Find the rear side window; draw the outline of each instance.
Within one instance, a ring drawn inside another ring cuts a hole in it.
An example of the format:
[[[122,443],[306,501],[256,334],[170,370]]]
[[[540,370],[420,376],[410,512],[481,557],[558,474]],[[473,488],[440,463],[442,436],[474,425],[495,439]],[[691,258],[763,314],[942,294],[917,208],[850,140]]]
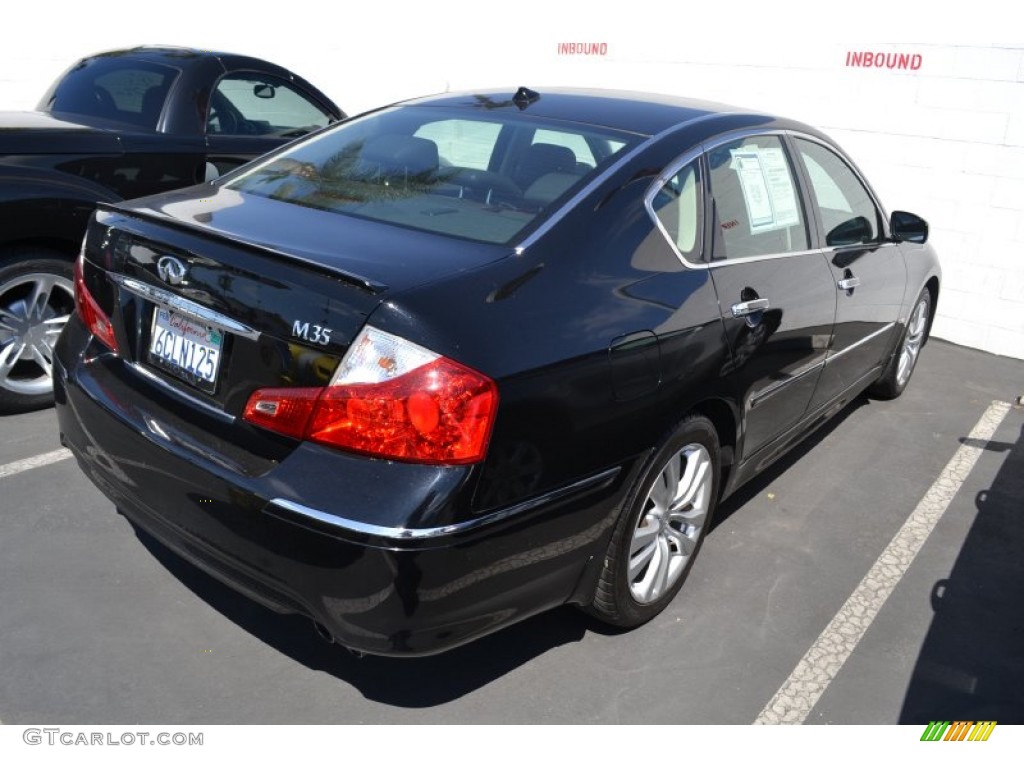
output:
[[[687,261],[694,262],[699,260],[700,235],[702,218],[699,165],[696,161],[685,166],[662,186],[650,201],[651,209],[665,233],[680,253]]]
[[[853,171],[838,155],[818,143],[801,139],[794,139],[807,172],[816,203],[820,213],[827,246],[839,246],[873,242],[878,239],[880,231],[879,212],[866,188]]]
[[[155,130],[162,112],[167,95],[179,73],[177,69],[162,65],[122,58],[98,58],[83,62],[66,74],[45,106],[51,112],[88,116]]]
[[[778,136],[760,136],[744,138],[715,148],[708,152],[710,184],[716,214],[713,259],[731,259],[784,253],[805,250],[809,247],[807,230],[797,187],[789,160]]]

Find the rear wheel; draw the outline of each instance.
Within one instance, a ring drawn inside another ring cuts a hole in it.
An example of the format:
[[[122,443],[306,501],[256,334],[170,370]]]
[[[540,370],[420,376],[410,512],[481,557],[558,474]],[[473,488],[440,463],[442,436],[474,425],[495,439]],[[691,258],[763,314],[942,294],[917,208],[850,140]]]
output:
[[[918,297],[906,326],[899,346],[886,370],[876,383],[869,390],[870,395],[883,399],[893,399],[901,395],[909,382],[921,351],[927,339],[931,314],[931,294],[926,287]]]
[[[11,412],[43,407],[53,403],[52,379],[53,346],[74,309],[73,266],[57,253],[44,249],[19,250],[12,258],[0,262],[0,411]]]
[[[648,464],[617,524],[606,555],[597,590],[589,612],[608,623],[624,627],[633,627],[648,621],[664,609],[680,589],[693,564],[708,529],[717,499],[720,473],[719,443],[713,424],[703,416],[696,415],[685,418],[662,444]]]

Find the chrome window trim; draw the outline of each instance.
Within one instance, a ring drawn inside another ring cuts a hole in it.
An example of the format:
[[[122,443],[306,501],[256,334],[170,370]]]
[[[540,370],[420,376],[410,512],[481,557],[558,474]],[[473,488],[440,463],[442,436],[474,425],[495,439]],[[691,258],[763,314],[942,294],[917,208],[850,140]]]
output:
[[[111,273],[108,278],[120,287],[128,292],[166,308],[187,316],[194,320],[216,326],[225,331],[253,340],[260,338],[260,331],[216,311],[168,291],[130,277]]]
[[[562,499],[579,492],[595,490],[608,486],[620,472],[621,467],[614,467],[542,495],[473,519],[438,527],[422,528],[409,528],[377,525],[353,520],[312,508],[284,498],[273,498],[263,510],[271,515],[275,507],[324,523],[334,528],[372,537],[404,542],[426,540],[469,532]]]
[[[880,202],[875,192],[849,156],[838,146],[813,135],[791,130],[787,133],[794,139],[802,139],[817,144],[837,155],[854,175],[865,189],[880,215],[880,237],[870,243],[862,243],[849,246],[840,246],[846,248],[891,242],[891,236],[888,230],[889,214],[885,208]],[[810,181],[808,180],[808,191],[816,203],[816,196]],[[825,246],[834,250],[836,246]],[[794,148],[799,152],[799,148],[794,144]]]
[[[819,249],[804,249],[806,250],[791,251],[754,256],[740,257],[732,259],[723,259],[712,262],[705,267],[712,269],[716,269],[730,266],[755,262],[766,261],[787,258],[795,258],[814,254],[821,255],[822,251]]]
[[[708,269],[710,265],[706,262],[691,262],[682,253],[658,217],[653,207],[653,200],[664,185],[680,171],[688,165],[701,157],[705,153],[701,144],[676,158],[658,175],[645,194],[644,199],[644,205],[649,216],[668,243],[682,264],[690,269],[703,270]],[[699,246],[696,253],[703,254],[705,245],[705,224],[707,215],[703,201],[706,196],[706,188],[703,169],[700,169],[702,203],[700,207],[702,215],[699,224]]]
[[[541,224],[514,247],[515,255],[521,255],[555,226],[575,207],[598,187],[635,157],[664,138],[682,129],[710,120],[717,119],[733,113],[718,113],[710,112],[671,126],[652,136],[648,136],[594,178],[554,212]]]
[[[645,195],[645,204],[648,214],[682,263],[687,268],[700,270],[715,269],[722,266],[806,255],[821,251],[810,247],[796,251],[790,251],[714,261],[707,260],[697,263],[691,262],[684,257],[658,219],[652,207],[651,202],[659,189],[684,166],[714,149],[737,140],[753,136],[778,136],[783,137],[808,135],[789,129],[768,129],[744,128],[724,133],[689,150],[673,160],[657,178]],[[803,189],[802,180],[793,165],[793,159],[786,156],[790,161],[791,177],[800,197],[802,224],[808,230],[807,212],[804,208]],[[787,149],[783,141],[783,150]],[[702,238],[702,250],[705,245]],[[810,231],[807,236],[810,242]]]
[[[792,129],[767,129],[745,128],[725,133],[688,150],[671,162],[653,182],[644,199],[648,214],[683,265],[690,269],[700,270],[715,269],[723,266],[784,258],[804,256],[816,253],[826,254],[838,250],[833,246],[805,249],[714,261],[691,262],[684,257],[658,219],[651,203],[658,190],[683,167],[711,150],[736,140],[753,136],[778,136],[803,139],[821,146],[837,155],[851,171],[867,192],[881,217],[883,237],[869,244],[860,244],[861,246],[874,244],[883,245],[889,242],[887,229],[888,215],[874,191],[849,157],[836,145],[815,135]],[[792,166],[793,181],[801,192],[801,207],[804,227],[810,229],[806,211],[803,207],[803,195],[810,193],[812,201],[816,201],[812,190],[805,188],[802,176]],[[791,166],[795,163],[796,158],[790,158]]]

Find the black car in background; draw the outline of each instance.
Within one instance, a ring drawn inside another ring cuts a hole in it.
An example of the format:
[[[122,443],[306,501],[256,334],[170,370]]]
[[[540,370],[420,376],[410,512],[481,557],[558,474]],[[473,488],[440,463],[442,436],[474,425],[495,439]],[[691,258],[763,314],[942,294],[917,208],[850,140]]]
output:
[[[905,212],[886,213],[856,167],[827,137],[806,125],[773,116],[669,97],[593,91],[448,94],[404,103],[354,118],[212,183],[127,204],[100,206],[75,269],[78,310],[58,343],[55,390],[61,437],[91,479],[129,519],[193,563],[273,610],[309,615],[323,634],[352,649],[375,654],[427,654],[449,648],[556,605],[574,603],[615,625],[633,627],[657,615],[680,589],[708,529],[716,504],[865,390],[893,398],[905,389],[926,338],[939,294],[940,273],[924,220]]]
[[[89,217],[98,202],[108,203],[192,185],[217,176],[310,131],[343,118],[342,110],[311,84],[280,66],[253,57],[183,48],[147,47],[99,53],[76,62],[46,91],[35,112],[0,112],[0,412],[37,407],[52,399],[51,368],[53,343],[73,309],[72,269]]]

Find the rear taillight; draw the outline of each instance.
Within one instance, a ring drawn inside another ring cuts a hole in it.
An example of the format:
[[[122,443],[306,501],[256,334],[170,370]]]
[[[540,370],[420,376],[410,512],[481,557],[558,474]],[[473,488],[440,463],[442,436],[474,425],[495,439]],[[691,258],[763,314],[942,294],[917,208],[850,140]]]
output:
[[[84,254],[80,254],[75,263],[74,272],[74,283],[76,306],[77,313],[90,332],[113,351],[118,353],[118,348],[112,325],[109,318],[99,305],[88,289],[84,279]]]
[[[497,409],[497,387],[490,378],[406,340],[367,326],[356,338],[327,388],[285,388],[257,390],[249,399],[243,417],[251,423],[298,438],[381,457],[424,463],[460,464],[476,462],[484,457]]]

